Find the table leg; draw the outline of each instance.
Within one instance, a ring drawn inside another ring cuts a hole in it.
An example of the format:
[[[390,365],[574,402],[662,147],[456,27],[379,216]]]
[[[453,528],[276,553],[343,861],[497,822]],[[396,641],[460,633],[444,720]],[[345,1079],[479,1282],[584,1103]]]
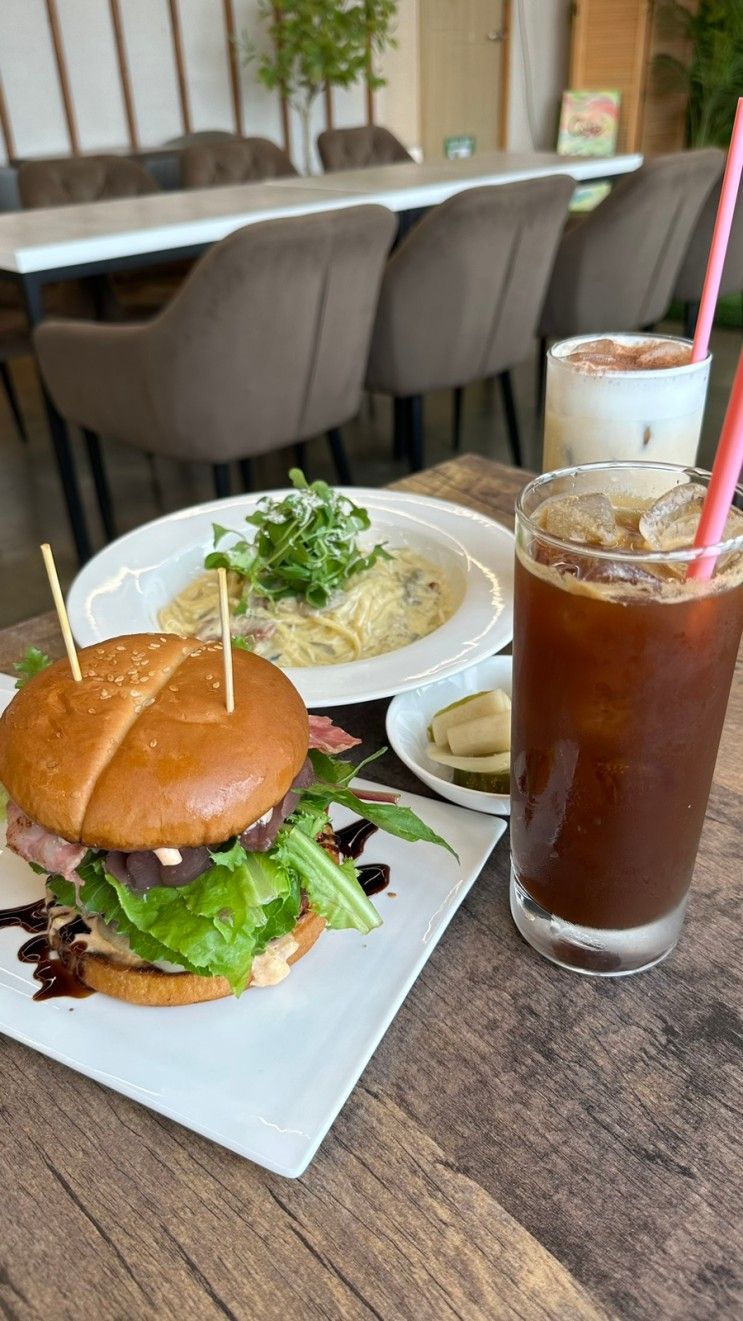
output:
[[[81,498],[73,456],[65,423],[47,392],[42,379],[41,388],[56,461],[72,533],[80,564],[90,558],[92,550],[84,507]],[[42,286],[39,280],[29,275],[21,275],[21,284],[30,324],[33,329],[43,318]]]

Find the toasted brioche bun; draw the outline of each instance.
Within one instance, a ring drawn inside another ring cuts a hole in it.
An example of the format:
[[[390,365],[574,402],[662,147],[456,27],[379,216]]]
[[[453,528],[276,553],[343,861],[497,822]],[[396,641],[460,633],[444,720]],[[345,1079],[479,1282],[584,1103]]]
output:
[[[178,973],[165,972],[150,966],[134,967],[123,964],[104,954],[86,952],[53,936],[52,943],[61,961],[79,980],[92,989],[131,1003],[153,1007],[181,1006],[223,998],[233,994],[229,982],[223,976],[201,976],[186,972]],[[300,947],[288,957],[288,963],[293,964],[309,951],[325,928],[325,919],[309,910],[300,917],[291,934]]]
[[[0,720],[0,781],[21,809],[47,830],[88,847],[129,851],[214,844],[241,832],[281,800],[306,759],[309,739],[308,715],[301,698],[283,672],[267,661],[239,649],[233,650],[235,710],[226,713],[221,645],[162,634],[140,634],[111,639],[78,652],[83,680],[75,683],[67,659],[58,661],[22,687]]]

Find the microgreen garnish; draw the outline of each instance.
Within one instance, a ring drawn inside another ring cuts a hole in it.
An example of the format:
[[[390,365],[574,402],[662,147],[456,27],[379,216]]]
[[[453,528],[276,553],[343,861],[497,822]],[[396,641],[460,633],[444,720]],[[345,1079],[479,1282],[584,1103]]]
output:
[[[378,558],[391,559],[383,544],[377,544],[365,555],[358,547],[358,535],[370,527],[369,515],[348,497],[319,480],[309,484],[300,469],[290,469],[289,476],[295,489],[279,500],[264,496],[246,522],[258,529],[251,543],[239,534],[218,524],[214,525],[214,550],[205,557],[205,568],[224,567],[245,579],[242,601],[254,594],[275,600],[292,595],[303,599],[313,608],[323,608],[353,575],[371,567]],[[230,547],[217,549],[228,534],[238,539]]]
[[[18,676],[15,685],[16,689],[22,688],[27,681],[52,664],[51,658],[36,647],[30,646],[27,650],[22,659],[13,664],[13,668]]]

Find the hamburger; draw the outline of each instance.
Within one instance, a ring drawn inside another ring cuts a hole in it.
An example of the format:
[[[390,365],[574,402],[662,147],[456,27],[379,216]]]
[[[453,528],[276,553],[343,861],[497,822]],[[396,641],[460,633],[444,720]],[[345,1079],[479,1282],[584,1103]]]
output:
[[[244,650],[233,650],[234,711],[225,710],[222,645],[157,633],[112,638],[78,653],[83,680],[76,683],[66,660],[56,662],[24,684],[0,720],[0,780],[7,793],[7,845],[46,878],[49,944],[63,964],[90,988],[141,1005],[181,1005],[214,999],[281,981],[327,927],[369,932],[382,921],[361,887],[353,860],[340,858],[327,810],[336,801],[404,839],[445,843],[411,812],[383,793],[364,801],[348,787],[355,768],[336,756],[359,742],[324,717],[309,716],[296,689],[278,667]]]

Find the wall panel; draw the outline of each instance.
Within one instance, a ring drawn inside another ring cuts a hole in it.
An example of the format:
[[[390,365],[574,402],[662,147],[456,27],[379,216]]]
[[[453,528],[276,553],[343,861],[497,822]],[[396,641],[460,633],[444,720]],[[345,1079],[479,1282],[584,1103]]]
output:
[[[0,71],[18,156],[66,154],[69,150],[69,141],[44,0],[3,0],[0,4]]]
[[[56,0],[71,92],[82,151],[105,150],[127,143],[128,133],[109,6],[98,0]]]
[[[234,117],[231,99],[222,3],[217,0],[178,0],[181,22],[184,56],[193,129],[226,129],[234,132]]]
[[[170,138],[181,134],[182,126],[167,0],[121,0],[122,23],[128,53],[133,97],[142,146],[155,146]]]

